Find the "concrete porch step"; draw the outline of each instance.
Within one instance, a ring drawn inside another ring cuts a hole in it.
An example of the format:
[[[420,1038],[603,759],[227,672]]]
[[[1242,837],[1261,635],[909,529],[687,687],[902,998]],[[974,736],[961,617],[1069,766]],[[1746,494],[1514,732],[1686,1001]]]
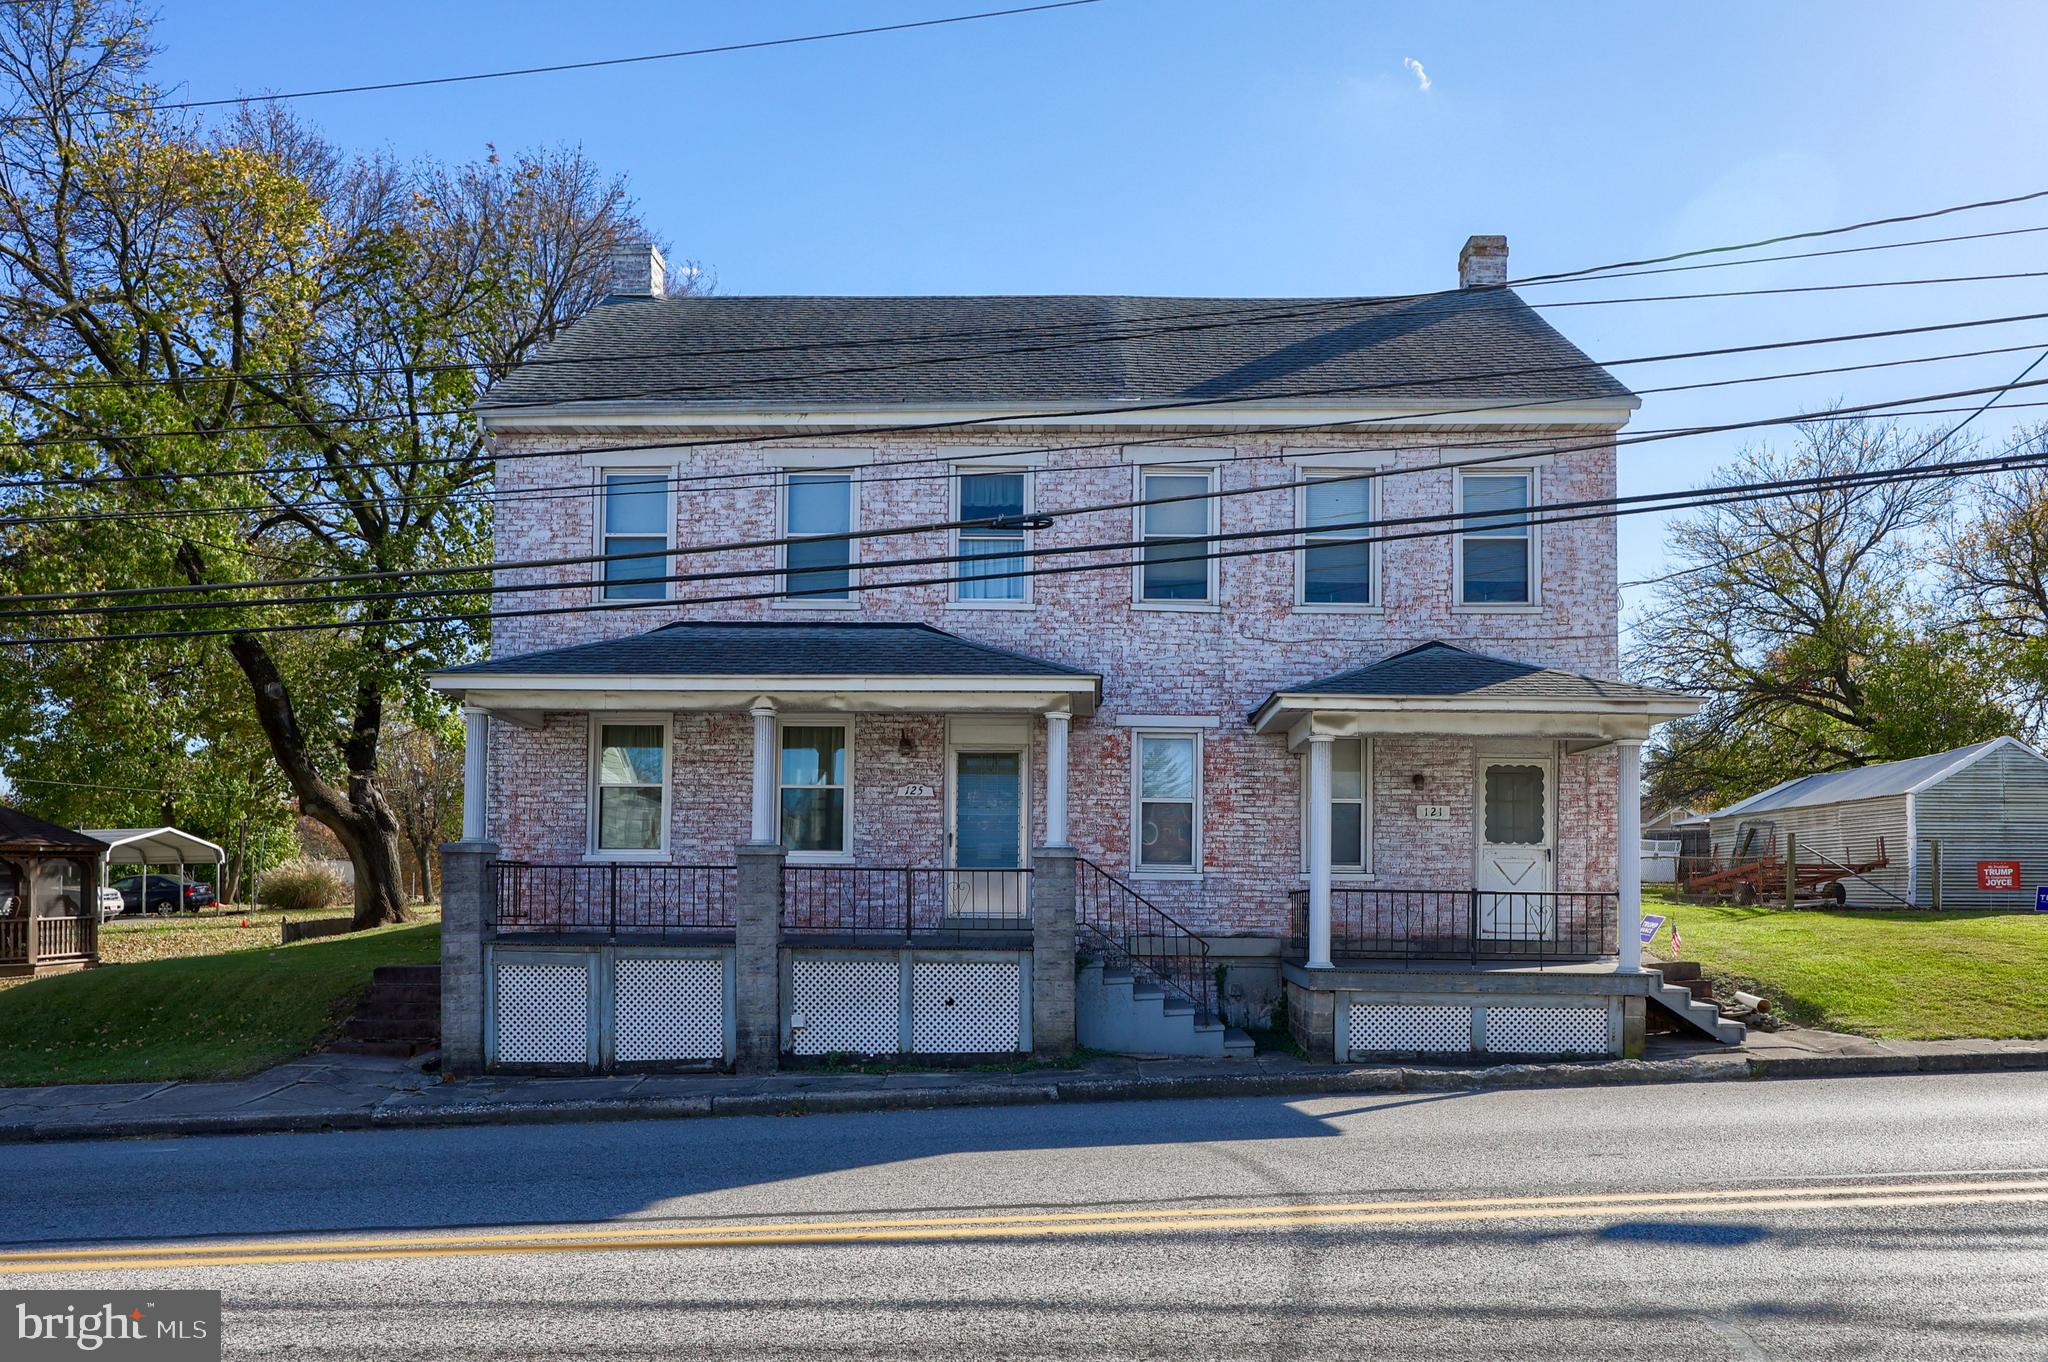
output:
[[[1088,962],[1076,978],[1076,1026],[1079,1043],[1092,1049],[1127,1055],[1250,1058],[1254,1048],[1251,1038],[1216,1018],[1201,1013],[1187,1000],[1169,993],[1156,981],[1127,969],[1107,968],[1100,962]]]
[[[1650,1001],[1681,1022],[1712,1039],[1731,1045],[1741,1044],[1747,1037],[1747,1029],[1742,1023],[1724,1017],[1710,998],[1705,1001],[1695,995],[1691,984],[1705,982],[1700,980],[1689,980],[1684,984],[1663,982],[1648,996]],[[1648,971],[1659,974],[1660,979],[1666,978],[1659,967],[1647,966]]]

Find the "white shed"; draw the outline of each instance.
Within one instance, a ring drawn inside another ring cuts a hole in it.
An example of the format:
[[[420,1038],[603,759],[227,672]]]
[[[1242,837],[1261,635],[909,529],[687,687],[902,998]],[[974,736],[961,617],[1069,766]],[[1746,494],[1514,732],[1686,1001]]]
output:
[[[1771,847],[1782,855],[1786,838],[1797,837],[1801,862],[1861,864],[1878,858],[1880,841],[1889,865],[1843,882],[1850,904],[1870,907],[1931,906],[1935,846],[1939,845],[1943,908],[2033,908],[2036,886],[2048,883],[2048,759],[2014,738],[2004,737],[1964,748],[1901,761],[1794,778],[1709,815],[1713,852],[1718,861],[1755,859]]]

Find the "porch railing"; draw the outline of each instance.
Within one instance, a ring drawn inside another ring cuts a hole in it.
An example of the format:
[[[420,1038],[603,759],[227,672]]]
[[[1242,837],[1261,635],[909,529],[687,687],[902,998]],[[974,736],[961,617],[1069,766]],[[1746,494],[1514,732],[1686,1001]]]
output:
[[[496,919],[486,925],[501,933],[602,933],[608,935],[657,935],[731,931],[734,925],[737,895],[736,868],[727,866],[610,863],[549,864],[502,860],[496,863]]]
[[[94,959],[97,951],[98,920],[91,916],[64,916],[27,919],[19,917],[0,919],[0,963],[19,964],[29,961],[59,963]]]
[[[1084,858],[1076,858],[1076,927],[1082,953],[1100,955],[1109,966],[1127,969],[1161,986],[1170,996],[1193,1006],[1199,1019],[1218,1017],[1216,987],[1206,942],[1178,920],[1108,872]]]
[[[1334,886],[1331,891],[1331,954],[1333,959],[1557,961],[1599,959],[1618,955],[1619,897],[1607,892],[1497,892],[1474,889],[1414,889]],[[1294,936],[1306,941],[1308,892],[1298,889],[1291,894]]]
[[[924,936],[1031,930],[1030,869],[977,869],[950,867],[786,865],[784,871],[784,930],[789,933],[908,938]]]

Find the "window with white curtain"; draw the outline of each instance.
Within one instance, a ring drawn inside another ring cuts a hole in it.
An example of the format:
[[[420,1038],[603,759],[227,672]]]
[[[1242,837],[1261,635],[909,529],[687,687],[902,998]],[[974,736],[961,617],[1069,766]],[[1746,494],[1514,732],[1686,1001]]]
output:
[[[1331,862],[1334,873],[1360,875],[1370,872],[1371,815],[1371,751],[1367,738],[1336,739],[1331,742],[1332,768],[1330,796]],[[1304,751],[1302,780],[1303,800],[1303,866],[1306,871],[1310,863],[1307,832],[1309,783],[1307,766],[1311,756]]]
[[[1029,578],[1021,575],[1026,563],[1027,531],[1019,524],[1012,526],[962,526],[956,533],[957,553],[964,559],[956,567],[955,599],[961,602],[1021,602],[1027,599]],[[1027,512],[1028,474],[1020,471],[984,471],[958,475],[958,520],[1021,521]]]
[[[842,855],[848,851],[847,824],[850,787],[850,726],[846,721],[808,720],[787,722],[780,728],[779,799],[782,844],[793,854]]]
[[[667,760],[666,723],[654,720],[599,723],[594,753],[593,851],[602,852],[655,852],[665,845],[665,803]]]
[[[1138,870],[1194,873],[1199,867],[1200,829],[1200,739],[1193,733],[1141,732],[1135,735],[1137,750],[1135,793],[1134,863]]]

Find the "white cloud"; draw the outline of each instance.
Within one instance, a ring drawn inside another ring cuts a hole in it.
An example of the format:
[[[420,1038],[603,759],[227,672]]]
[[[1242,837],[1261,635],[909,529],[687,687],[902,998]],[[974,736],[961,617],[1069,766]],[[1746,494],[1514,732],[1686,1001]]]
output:
[[[1427,93],[1432,89],[1432,82],[1425,69],[1419,61],[1412,57],[1404,57],[1402,62],[1403,68],[1411,72],[1416,78],[1420,92]]]

